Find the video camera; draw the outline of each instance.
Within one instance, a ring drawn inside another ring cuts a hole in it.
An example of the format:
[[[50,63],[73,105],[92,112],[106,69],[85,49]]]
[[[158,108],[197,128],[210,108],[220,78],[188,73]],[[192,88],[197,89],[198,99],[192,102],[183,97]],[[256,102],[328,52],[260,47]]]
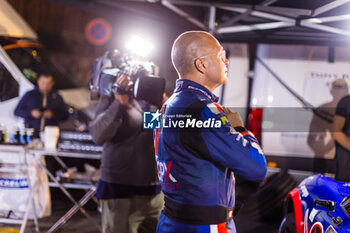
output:
[[[161,102],[165,87],[165,79],[158,77],[158,67],[153,62],[147,61],[143,61],[140,59],[128,56],[117,50],[112,51],[108,51],[102,56],[97,58],[93,65],[92,78],[90,81],[91,99],[95,100],[99,98],[99,96],[113,96],[114,93],[124,94],[128,94],[138,100],[144,100],[153,105],[159,105]],[[115,82],[122,74],[129,76],[132,82],[131,87],[128,92],[127,92]]]

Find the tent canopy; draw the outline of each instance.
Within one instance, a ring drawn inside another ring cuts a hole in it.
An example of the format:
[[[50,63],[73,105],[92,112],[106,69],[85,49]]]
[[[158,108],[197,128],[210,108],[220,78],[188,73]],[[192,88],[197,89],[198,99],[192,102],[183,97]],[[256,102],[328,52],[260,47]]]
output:
[[[264,42],[277,41],[304,43],[344,43],[349,44],[350,40],[350,0],[305,0],[301,1],[289,0],[209,0],[205,1],[201,0],[50,0],[55,2],[91,11],[100,14],[104,14],[114,11],[110,14],[125,14],[125,18],[138,17],[143,17],[167,24],[169,29],[173,28],[177,26],[186,29],[190,28],[209,31],[221,40],[229,42]]]

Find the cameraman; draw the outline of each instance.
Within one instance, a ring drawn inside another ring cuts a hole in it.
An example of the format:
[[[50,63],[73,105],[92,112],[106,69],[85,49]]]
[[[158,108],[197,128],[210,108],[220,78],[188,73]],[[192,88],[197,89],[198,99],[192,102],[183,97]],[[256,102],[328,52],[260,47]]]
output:
[[[160,186],[157,176],[156,163],[154,157],[154,153],[152,131],[142,131],[143,117],[143,111],[149,109],[142,109],[141,105],[134,99],[126,93],[130,88],[130,78],[124,75],[117,79],[118,85],[126,92],[122,94],[116,93],[113,97],[102,96],[98,105],[95,118],[90,125],[90,131],[96,144],[104,145],[101,163],[101,176],[98,183],[96,197],[100,199],[102,210],[102,227],[104,233],[110,232],[119,233],[156,232],[158,218],[163,207],[163,201],[160,191]]]

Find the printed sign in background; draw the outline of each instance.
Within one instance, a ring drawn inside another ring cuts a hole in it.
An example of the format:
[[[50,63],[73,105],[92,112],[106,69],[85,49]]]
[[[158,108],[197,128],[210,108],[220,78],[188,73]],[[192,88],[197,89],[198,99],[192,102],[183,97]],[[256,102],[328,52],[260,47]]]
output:
[[[111,27],[109,23],[105,20],[101,18],[95,18],[88,23],[85,29],[85,35],[87,39],[91,44],[96,45],[102,45],[104,44],[110,39],[111,35]]]
[[[263,109],[263,125],[262,144],[265,154],[280,156],[295,156],[312,158],[317,157],[327,158],[331,159],[334,155],[334,150],[327,150],[325,154],[316,153],[311,146],[309,131],[313,117],[313,110],[307,110],[301,101],[283,87],[271,73],[260,63],[256,62],[255,67],[251,106]],[[331,88],[332,82],[339,79],[345,80],[349,85],[350,77],[349,48],[341,47],[336,47],[335,58],[333,63],[328,62],[328,48],[324,46],[300,46],[293,45],[287,46],[283,45],[259,45],[257,54],[272,71],[291,89],[303,99],[316,108],[332,101]],[[322,137],[318,136],[317,140],[321,144],[327,145],[332,138],[331,132],[327,131]]]

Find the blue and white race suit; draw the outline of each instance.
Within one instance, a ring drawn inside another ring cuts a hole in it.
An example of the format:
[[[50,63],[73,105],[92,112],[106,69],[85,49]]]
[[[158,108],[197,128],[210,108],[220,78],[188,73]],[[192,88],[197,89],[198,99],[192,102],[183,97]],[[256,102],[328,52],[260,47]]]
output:
[[[197,83],[189,80],[178,79],[174,93],[164,105],[162,109],[160,128],[154,131],[154,140],[159,179],[165,196],[165,207],[159,219],[157,233],[163,233],[226,232],[232,233],[236,232],[232,215],[235,202],[235,174],[249,180],[256,181],[264,179],[267,171],[265,157],[255,136],[242,127],[233,128],[230,124],[226,114],[217,102],[218,98],[208,89]]]

